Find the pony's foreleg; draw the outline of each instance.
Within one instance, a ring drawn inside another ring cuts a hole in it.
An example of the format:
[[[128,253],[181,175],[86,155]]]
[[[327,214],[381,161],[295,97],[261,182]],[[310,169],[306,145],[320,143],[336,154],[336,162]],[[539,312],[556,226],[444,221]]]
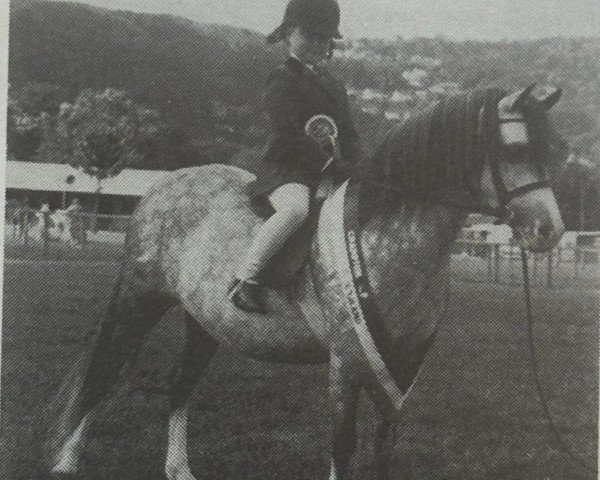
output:
[[[189,404],[191,394],[202,372],[208,365],[216,352],[218,345],[183,308],[179,308],[179,314],[184,315],[186,320],[186,343],[181,361],[180,373],[169,395],[171,409],[169,418],[168,437],[168,446],[165,467],[165,474],[168,480],[194,480],[189,464],[187,448],[187,429]]]
[[[330,363],[330,398],[332,410],[332,439],[331,466],[329,480],[342,480],[347,477],[347,472],[350,461],[355,451],[357,442],[356,433],[356,416],[361,387],[354,381],[353,376],[337,355],[332,352]]]
[[[189,403],[180,407],[171,411],[169,416],[168,437],[168,447],[165,468],[165,473],[167,480],[196,480],[191,472],[189,464],[187,448],[187,427]]]
[[[381,417],[380,422],[375,432],[374,447],[374,467],[377,480],[388,480],[390,477],[390,470],[391,460],[394,453],[395,443],[395,429],[399,419],[399,413],[393,409],[392,405],[386,400],[381,397],[381,393],[373,389],[366,389],[369,395]],[[402,467],[394,474],[394,478],[405,480],[410,480],[412,477],[409,463]]]
[[[382,417],[375,434],[374,455],[374,464],[376,475],[378,480],[388,480],[391,460],[394,448],[392,415],[390,410],[382,413]]]

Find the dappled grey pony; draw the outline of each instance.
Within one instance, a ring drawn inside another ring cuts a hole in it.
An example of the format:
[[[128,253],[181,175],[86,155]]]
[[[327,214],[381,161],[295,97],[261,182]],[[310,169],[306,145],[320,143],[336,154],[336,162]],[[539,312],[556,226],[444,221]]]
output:
[[[79,358],[46,412],[44,447],[49,470],[55,475],[75,474],[91,414],[115,383],[124,363],[135,358],[143,337],[163,318],[185,318],[189,331],[182,371],[170,392],[171,408],[165,472],[169,480],[193,480],[188,461],[186,439],[188,400],[199,377],[221,345],[253,358],[272,362],[317,363],[329,361],[332,426],[331,480],[345,478],[356,443],[355,424],[359,392],[366,391],[383,417],[375,438],[375,461],[378,474],[384,478],[392,451],[390,426],[403,398],[394,401],[370,360],[374,352],[359,347],[342,287],[339,236],[341,205],[339,190],[324,201],[314,235],[308,263],[301,271],[293,287],[267,289],[268,316],[249,314],[234,308],[226,297],[226,286],[262,220],[245,192],[254,175],[234,166],[210,165],[175,172],[153,187],[136,209],[127,237],[126,254],[120,278],[106,318],[90,350]],[[523,248],[540,252],[554,247],[564,229],[552,190],[545,181],[563,155],[545,112],[560,98],[559,89],[546,89],[535,97],[531,87],[511,94],[490,88],[447,98],[415,115],[389,134],[372,158],[358,169],[355,177],[361,181],[359,244],[381,322],[378,336],[386,341],[381,353],[396,389],[405,394],[412,384],[448,305],[448,267],[452,245],[469,210],[493,212],[509,223]]]

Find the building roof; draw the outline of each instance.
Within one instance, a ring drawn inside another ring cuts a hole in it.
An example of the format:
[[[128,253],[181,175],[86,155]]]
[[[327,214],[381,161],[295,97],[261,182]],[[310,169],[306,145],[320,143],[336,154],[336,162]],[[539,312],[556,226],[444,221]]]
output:
[[[8,160],[6,164],[6,189],[87,193],[95,193],[97,189],[97,183],[96,179],[66,164],[41,163],[14,161]],[[114,177],[103,180],[101,184],[101,193],[106,195],[143,196],[149,189],[153,185],[170,172],[164,171],[159,171],[124,169],[121,173]]]

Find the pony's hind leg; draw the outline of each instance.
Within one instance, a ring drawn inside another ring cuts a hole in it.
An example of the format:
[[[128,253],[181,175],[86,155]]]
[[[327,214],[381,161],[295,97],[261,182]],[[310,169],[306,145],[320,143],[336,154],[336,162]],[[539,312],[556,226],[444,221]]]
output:
[[[207,367],[217,350],[218,345],[183,308],[179,306],[178,314],[185,316],[186,324],[186,343],[182,357],[180,373],[169,395],[171,412],[169,416],[168,445],[165,469],[167,480],[194,480],[189,464],[187,449],[187,429],[189,402],[191,394],[203,370]]]
[[[52,475],[75,475],[77,471],[86,431],[95,408],[117,381],[122,362],[114,353],[116,335],[114,323],[104,322],[92,348],[82,354],[73,365],[70,372],[64,380],[60,389],[40,420],[42,424],[48,423],[42,435],[44,459],[47,467]]]
[[[46,470],[55,475],[67,474],[72,475],[76,473],[87,427],[93,415],[94,409],[109,393],[119,378],[119,374],[125,362],[135,356],[144,337],[156,324],[167,310],[175,304],[172,300],[155,294],[150,297],[139,298],[132,304],[126,301],[118,301],[113,304],[91,347],[79,357],[62,383],[60,389],[37,423],[43,428],[37,437],[43,441],[43,458]]]
[[[75,475],[77,472],[81,450],[83,445],[83,439],[87,429],[91,415],[91,411],[83,419],[78,426],[65,443],[57,456],[56,461],[50,472],[53,475]]]

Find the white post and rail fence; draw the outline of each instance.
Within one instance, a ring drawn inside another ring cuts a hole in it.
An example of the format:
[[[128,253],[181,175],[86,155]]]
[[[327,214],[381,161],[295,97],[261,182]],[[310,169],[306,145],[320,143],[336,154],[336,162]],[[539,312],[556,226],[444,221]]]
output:
[[[110,261],[119,261],[122,257],[126,231],[130,219],[129,215],[109,215],[79,212],[73,213],[63,210],[44,212],[25,207],[14,209],[7,209],[5,219],[5,258],[32,259]],[[583,245],[576,241],[567,244],[562,243],[548,253],[529,253],[531,275],[533,284],[550,288],[562,288],[571,286],[596,288],[600,287],[600,240],[595,240],[589,232],[581,232],[581,237],[586,237]],[[510,243],[468,239],[458,239],[453,248],[451,266],[453,277],[456,281],[519,285],[521,281],[521,269],[518,245]],[[571,238],[578,239],[577,234],[571,234]]]

